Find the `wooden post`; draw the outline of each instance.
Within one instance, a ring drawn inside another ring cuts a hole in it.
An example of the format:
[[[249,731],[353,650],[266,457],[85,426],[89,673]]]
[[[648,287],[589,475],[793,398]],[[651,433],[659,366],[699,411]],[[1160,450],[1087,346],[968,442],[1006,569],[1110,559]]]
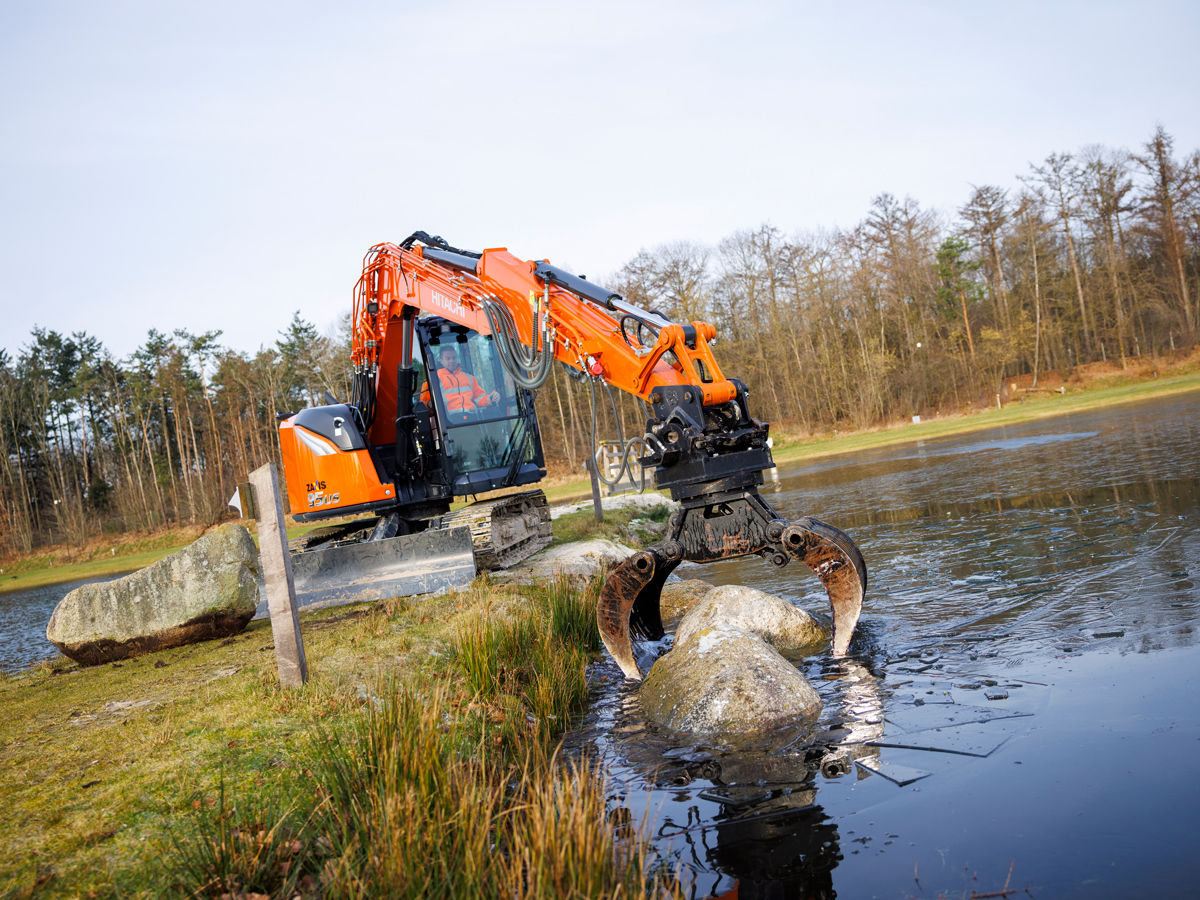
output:
[[[594,507],[595,520],[598,522],[603,522],[603,507],[602,503],[600,483],[597,472],[597,465],[593,456],[589,455],[585,460],[585,466],[588,470],[591,481],[592,498]]]
[[[274,463],[268,463],[251,473],[250,479],[257,515],[260,557],[263,569],[280,682],[283,687],[297,687],[306,683],[308,677],[306,660],[300,628],[281,497]]]

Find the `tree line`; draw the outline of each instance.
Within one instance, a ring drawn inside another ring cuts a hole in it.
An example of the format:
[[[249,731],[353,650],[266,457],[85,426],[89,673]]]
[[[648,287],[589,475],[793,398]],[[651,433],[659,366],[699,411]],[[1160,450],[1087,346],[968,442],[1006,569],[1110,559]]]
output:
[[[320,402],[326,390],[345,398],[348,351],[296,314],[274,344],[249,355],[219,345],[219,331],[196,335],[180,329],[169,335],[151,329],[143,346],[119,362],[94,338],[82,333],[67,335],[37,327],[15,360],[0,349],[0,551],[26,552],[47,542],[81,544],[96,533],[159,529],[166,526],[213,523],[221,516],[235,485],[265,461],[279,458],[275,429],[277,414]]]
[[[1032,162],[1011,187],[976,185],[951,216],[887,193],[874,198],[865,217],[852,228],[788,235],[771,225],[733,232],[713,246],[684,241],[639,252],[605,283],[631,301],[680,321],[709,320],[720,335],[715,351],[725,374],[747,383],[755,416],[808,431],[870,424],[990,402],[1011,378],[1035,388],[1042,373],[1104,359],[1123,366],[1130,357],[1192,348],[1200,325],[1200,152],[1177,154],[1171,136],[1160,126],[1135,153],[1097,145]],[[215,522],[237,482],[264,461],[277,458],[276,413],[348,395],[348,328],[324,337],[297,314],[273,345],[248,354],[221,346],[219,333],[152,332],[129,358],[117,361],[94,337],[37,329],[15,359],[0,350],[0,550],[22,552],[50,542],[80,543],[100,531]],[[636,401],[608,396],[557,369],[537,400],[548,463],[574,474],[590,451],[593,391],[601,436],[613,436],[618,415],[628,435],[639,434],[645,418]]]

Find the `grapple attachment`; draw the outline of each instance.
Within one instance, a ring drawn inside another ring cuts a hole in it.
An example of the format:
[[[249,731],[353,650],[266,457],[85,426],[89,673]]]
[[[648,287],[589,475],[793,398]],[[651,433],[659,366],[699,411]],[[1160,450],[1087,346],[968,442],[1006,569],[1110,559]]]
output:
[[[667,539],[628,558],[611,572],[601,592],[597,613],[602,641],[628,679],[640,680],[642,676],[634,652],[634,638],[657,640],[664,635],[659,606],[662,586],[680,561],[709,562],[758,554],[779,567],[797,558],[815,573],[826,589],[832,607],[834,656],[845,655],[859,617],[867,582],[866,566],[856,545],[844,532],[813,517],[804,517],[791,524],[781,519],[752,486],[683,500],[682,508],[671,517]]]

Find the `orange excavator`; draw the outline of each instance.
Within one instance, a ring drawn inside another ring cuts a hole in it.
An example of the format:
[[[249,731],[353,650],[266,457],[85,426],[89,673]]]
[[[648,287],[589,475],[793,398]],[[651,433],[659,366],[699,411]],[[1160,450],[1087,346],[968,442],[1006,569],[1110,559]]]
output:
[[[766,424],[750,417],[745,384],[724,376],[711,350],[717,329],[705,322],[677,323],[546,261],[525,261],[503,249],[463,250],[424,232],[369,248],[356,289],[352,317],[353,391],[349,402],[302,410],[280,422],[280,437],[291,513],[301,521],[367,513],[374,518],[320,530],[294,559],[298,580],[335,593],[342,585],[384,581],[381,568],[443,574],[469,555],[485,555],[502,565],[545,545],[551,536],[544,495],[532,490],[484,503],[484,511],[449,511],[453,498],[533,483],[545,475],[533,397],[558,360],[579,377],[633,394],[649,405],[645,432],[626,442],[625,460],[634,454],[678,504],[662,541],[633,555],[610,572],[600,594],[598,620],[603,642],[628,678],[641,678],[634,640],[663,637],[658,601],[665,581],[682,560],[704,563],[757,554],[778,567],[799,559],[817,575],[831,599],[834,655],[845,655],[860,613],[868,576],[860,551],[845,533],[811,516],[785,522],[758,492],[764,470],[773,467]]]

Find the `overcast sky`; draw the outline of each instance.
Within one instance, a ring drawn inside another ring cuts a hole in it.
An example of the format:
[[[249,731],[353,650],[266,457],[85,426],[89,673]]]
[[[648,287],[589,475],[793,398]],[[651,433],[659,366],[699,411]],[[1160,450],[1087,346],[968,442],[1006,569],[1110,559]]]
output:
[[[976,183],[1012,187],[1029,162],[1094,143],[1136,149],[1163,123],[1181,155],[1200,147],[1200,2],[1140,2],[672,3],[474,3],[55,2],[0,2],[0,346],[16,354],[34,325],[93,334],[119,357],[137,348],[149,329],[223,330],[224,344],[247,352],[272,343],[296,310],[325,331],[347,310],[365,249],[423,228],[468,249],[503,246],[526,258],[544,258],[600,281],[642,249],[681,239],[712,243],[735,230],[769,223],[789,233],[854,224],[865,215],[872,197],[885,190],[952,214]]]

